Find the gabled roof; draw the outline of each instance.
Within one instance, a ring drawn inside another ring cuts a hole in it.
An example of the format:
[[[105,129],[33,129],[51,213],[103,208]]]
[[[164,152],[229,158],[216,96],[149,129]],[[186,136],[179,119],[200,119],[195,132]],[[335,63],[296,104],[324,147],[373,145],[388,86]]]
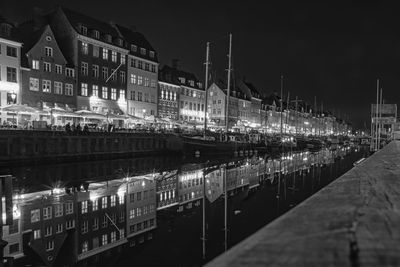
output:
[[[175,84],[176,81],[178,86],[179,85],[180,85],[189,87],[201,90],[204,90],[204,88],[200,88],[198,85],[199,80],[197,78],[193,73],[191,73],[175,68],[173,68],[167,65],[164,65],[160,72],[163,72],[163,75],[170,76],[171,76],[170,80]],[[189,81],[191,80],[194,81],[194,86],[190,85]],[[184,78],[185,82],[184,83],[178,78]]]
[[[79,25],[87,27],[88,35],[90,30],[96,30],[100,32],[100,36],[108,34],[112,37],[112,41],[116,38],[120,38],[118,31],[109,23],[101,21],[91,17],[69,9],[64,7],[58,6],[58,9],[62,11],[65,15],[68,20],[77,33],[80,33]],[[112,42],[110,43],[111,45],[117,46],[124,47]],[[106,42],[105,40],[101,39],[102,42]]]
[[[26,54],[39,40],[46,28],[46,26],[43,26],[39,28],[35,28],[33,19],[20,24],[17,29],[17,35],[19,40],[24,43],[24,44],[21,50],[21,66],[24,67],[29,67],[28,60],[26,56]]]
[[[261,95],[257,88],[250,82],[243,80],[244,86],[245,84],[247,88],[248,88],[251,95],[251,97],[252,97],[256,98],[261,99]]]
[[[238,98],[249,101],[252,99],[245,93],[245,90],[241,84],[232,79],[230,86],[230,96]],[[216,82],[214,82],[225,94],[226,96],[227,92],[227,82],[223,79],[219,78]]]
[[[130,52],[130,54],[153,61],[158,62],[157,55],[157,54],[152,46],[148,41],[143,34],[136,31],[134,31],[126,27],[117,24],[115,25],[122,36],[121,36],[128,44],[128,48]],[[135,44],[138,48],[136,52],[134,52],[130,50],[130,46],[131,44]],[[145,48],[146,50],[146,55],[142,55],[140,52],[140,48]],[[153,58],[149,56],[149,51],[152,51],[156,54]]]

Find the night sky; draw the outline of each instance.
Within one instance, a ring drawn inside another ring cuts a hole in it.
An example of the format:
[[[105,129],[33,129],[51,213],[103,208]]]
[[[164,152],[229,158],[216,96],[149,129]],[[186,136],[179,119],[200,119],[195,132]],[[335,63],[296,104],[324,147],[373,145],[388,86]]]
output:
[[[207,1],[175,1],[135,0],[129,1],[115,0],[111,1],[35,0],[0,0],[0,12],[7,18],[19,22],[31,17],[33,5],[46,9],[58,4],[102,20],[115,22],[128,26],[134,26],[145,35],[158,53],[161,64],[169,64],[173,58],[178,58],[182,69],[195,73],[200,79],[204,79],[205,43],[211,40],[211,59],[217,76],[226,77],[228,42],[228,33],[233,33],[233,57],[234,77],[239,78],[245,77],[264,93],[269,94],[280,89],[280,76],[284,75],[284,86],[285,96],[289,90],[291,98],[296,96],[313,104],[315,95],[319,106],[322,100],[325,109],[330,109],[343,118],[348,118],[355,128],[370,128],[370,103],[376,99],[376,79],[381,78],[385,103],[400,103],[400,18],[398,9],[390,4],[364,1],[354,2],[347,1],[331,3],[301,3],[293,1]]]

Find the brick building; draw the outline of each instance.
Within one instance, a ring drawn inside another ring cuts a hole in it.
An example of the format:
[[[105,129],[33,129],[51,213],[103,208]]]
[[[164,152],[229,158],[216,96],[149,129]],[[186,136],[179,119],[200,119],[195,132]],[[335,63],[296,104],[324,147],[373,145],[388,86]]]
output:
[[[162,118],[169,118],[175,120],[179,120],[179,111],[180,95],[181,89],[179,80],[168,71],[168,67],[165,67],[160,70],[159,74],[158,89],[158,116]]]

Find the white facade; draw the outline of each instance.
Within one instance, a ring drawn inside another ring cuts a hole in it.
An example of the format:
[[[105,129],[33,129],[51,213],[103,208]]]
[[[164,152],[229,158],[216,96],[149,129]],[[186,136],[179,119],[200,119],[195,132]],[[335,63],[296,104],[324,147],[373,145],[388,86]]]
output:
[[[0,38],[0,107],[3,107],[13,103],[20,103],[21,79],[20,63],[21,49],[21,43],[2,38]],[[5,118],[3,113],[0,117],[1,124]]]
[[[127,106],[128,114],[139,117],[144,118],[157,115],[157,105],[158,67],[158,63],[154,62],[131,55],[129,55],[128,59],[127,94]]]
[[[199,123],[204,122],[204,118],[205,112],[204,113],[205,97],[205,91],[203,90],[190,87],[186,86],[181,86],[180,101],[180,110],[179,112],[180,116],[180,120],[188,122],[192,122]]]

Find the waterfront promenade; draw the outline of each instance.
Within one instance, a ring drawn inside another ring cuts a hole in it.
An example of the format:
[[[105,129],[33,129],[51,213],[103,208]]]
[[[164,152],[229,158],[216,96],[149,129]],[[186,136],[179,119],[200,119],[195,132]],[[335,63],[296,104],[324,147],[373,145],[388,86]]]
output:
[[[394,141],[355,167],[326,187],[287,213],[277,219],[208,264],[207,267],[220,266],[367,266],[400,266],[400,141]]]

